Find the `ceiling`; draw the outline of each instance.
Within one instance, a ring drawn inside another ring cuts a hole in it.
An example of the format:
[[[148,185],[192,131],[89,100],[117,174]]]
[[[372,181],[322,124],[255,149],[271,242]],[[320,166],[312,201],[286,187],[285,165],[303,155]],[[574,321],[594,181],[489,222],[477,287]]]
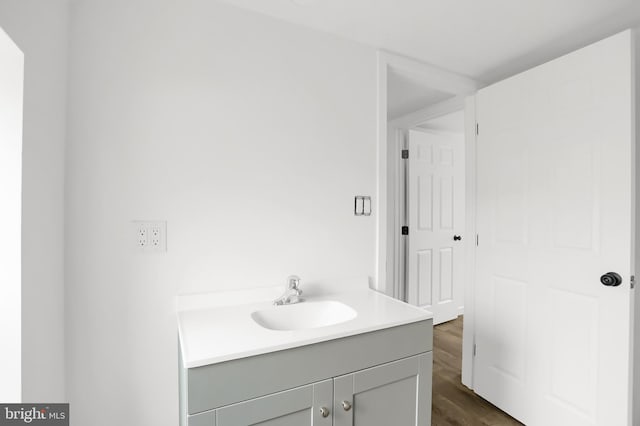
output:
[[[432,105],[450,98],[455,95],[424,86],[424,82],[416,80],[406,75],[397,73],[391,69],[388,72],[388,81],[387,116],[388,120],[392,120],[403,116],[430,105]]]
[[[640,25],[640,1],[635,0],[393,0],[221,0],[227,3],[308,27],[320,30],[409,57],[473,78],[481,83],[492,83],[629,27]]]
[[[459,134],[464,133],[464,111],[460,110],[460,111],[455,112],[432,119],[416,127],[432,130]]]

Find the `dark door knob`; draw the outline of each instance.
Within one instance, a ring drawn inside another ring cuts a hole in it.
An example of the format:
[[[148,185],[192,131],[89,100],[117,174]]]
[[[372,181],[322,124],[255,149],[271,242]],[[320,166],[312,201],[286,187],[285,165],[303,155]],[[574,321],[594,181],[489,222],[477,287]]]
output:
[[[618,274],[614,272],[608,272],[600,277],[600,280],[603,285],[608,286],[614,286],[612,287],[619,286],[622,282],[622,277]]]
[[[458,235],[454,235],[453,239],[454,241],[458,241],[462,240],[462,236]]]

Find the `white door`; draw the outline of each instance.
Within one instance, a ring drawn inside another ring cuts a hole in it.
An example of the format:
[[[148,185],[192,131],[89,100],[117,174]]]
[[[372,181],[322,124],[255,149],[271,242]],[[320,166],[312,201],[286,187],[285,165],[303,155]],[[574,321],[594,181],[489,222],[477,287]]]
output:
[[[462,289],[464,247],[463,243],[465,222],[464,209],[464,137],[460,135],[411,130],[409,134],[409,177],[407,186],[408,194],[407,206],[408,210],[409,243],[408,248],[408,302],[429,310],[434,314],[434,325],[456,318],[463,300]]]
[[[477,142],[478,213],[477,220],[478,235],[476,289],[476,355],[474,367],[475,392],[528,425],[591,425],[612,426],[628,424],[630,360],[632,225],[634,207],[632,197],[634,135],[631,31],[627,31],[479,91],[476,99],[479,127]],[[600,276],[612,271],[622,276],[622,284],[616,287],[602,285]]]

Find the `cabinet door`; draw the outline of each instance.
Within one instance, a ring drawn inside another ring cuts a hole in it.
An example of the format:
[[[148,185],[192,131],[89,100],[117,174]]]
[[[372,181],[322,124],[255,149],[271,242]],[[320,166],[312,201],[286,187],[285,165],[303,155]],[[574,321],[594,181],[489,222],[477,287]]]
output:
[[[427,426],[431,424],[431,388],[432,352],[423,354],[339,377],[334,380],[334,426]]]
[[[331,410],[332,404],[332,380],[325,381],[316,383],[250,400],[220,408],[216,412],[217,426],[249,426],[253,425],[268,426],[332,426]],[[327,417],[323,417],[321,410],[323,406],[328,410]]]

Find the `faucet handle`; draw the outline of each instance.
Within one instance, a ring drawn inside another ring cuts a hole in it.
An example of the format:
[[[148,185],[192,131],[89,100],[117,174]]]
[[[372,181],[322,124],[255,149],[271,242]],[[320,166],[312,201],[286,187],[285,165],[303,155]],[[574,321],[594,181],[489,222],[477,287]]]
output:
[[[293,275],[292,275],[287,278],[287,284],[289,289],[298,289],[301,280],[299,276]]]

